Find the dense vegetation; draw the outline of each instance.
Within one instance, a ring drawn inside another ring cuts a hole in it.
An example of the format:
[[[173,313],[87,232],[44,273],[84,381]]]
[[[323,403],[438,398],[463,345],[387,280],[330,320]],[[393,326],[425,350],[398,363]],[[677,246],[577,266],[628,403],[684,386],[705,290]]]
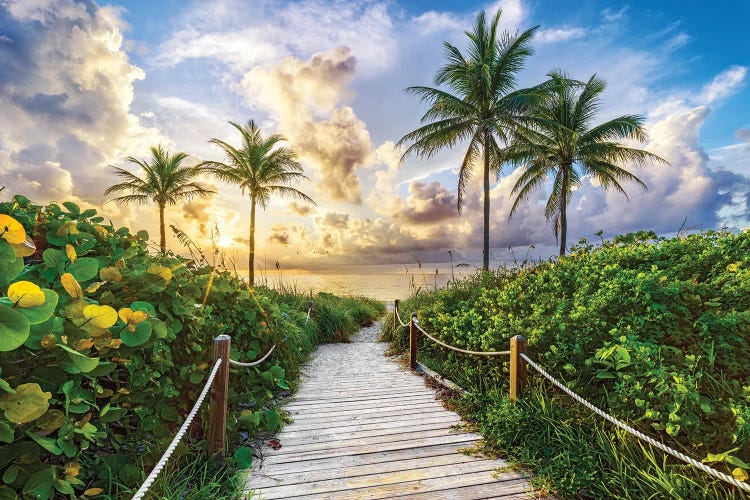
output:
[[[249,288],[232,274],[170,254],[151,255],[147,250],[148,234],[108,225],[93,209],[82,210],[72,202],[39,207],[20,195],[0,205],[0,452],[0,499],[77,497],[128,498],[159,457],[192,406],[211,368],[211,340],[223,332],[233,336],[232,358],[247,361],[259,357],[275,343],[278,347],[268,360],[252,369],[231,369],[230,453],[256,433],[277,431],[284,421],[274,399],[288,391],[299,373],[300,365],[319,342],[346,340],[360,325],[370,322],[382,312],[382,305],[363,299],[341,299],[328,294],[317,295],[310,322],[305,322],[308,297]],[[196,460],[178,458],[175,463],[187,466],[187,477],[173,467],[155,488],[160,497],[218,498],[214,492],[194,482],[224,480],[232,474],[217,473]],[[201,425],[194,425],[187,443],[178,449],[190,458],[203,449]],[[250,450],[242,447],[243,452],[235,455],[237,466],[248,466]]]
[[[622,236],[596,247],[582,241],[567,258],[480,274],[441,291],[419,295],[403,302],[402,316],[415,309],[424,328],[455,346],[478,350],[506,350],[511,336],[522,335],[527,338],[529,355],[567,385],[597,405],[643,431],[739,479],[746,481],[750,457],[750,302],[750,230],[737,234],[709,232],[665,240],[644,232]],[[531,388],[516,406],[507,400],[507,362],[482,360],[448,352],[426,340],[420,350],[421,361],[472,391],[461,403],[463,410],[479,423],[489,446],[534,470],[536,484],[563,496],[639,498],[658,497],[689,498],[728,498],[742,494],[692,467],[675,462],[625,436],[531,372]],[[409,348],[407,328],[395,329],[391,321],[384,326],[384,336],[401,352]]]

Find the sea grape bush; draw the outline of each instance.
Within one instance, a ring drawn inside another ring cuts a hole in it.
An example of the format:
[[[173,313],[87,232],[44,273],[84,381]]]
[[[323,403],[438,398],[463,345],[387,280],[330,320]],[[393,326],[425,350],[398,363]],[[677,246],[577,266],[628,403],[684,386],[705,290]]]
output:
[[[72,202],[39,206],[20,195],[0,205],[0,499],[97,496],[126,497],[154,464],[195,401],[211,368],[211,340],[222,332],[233,336],[232,358],[251,361],[277,343],[273,357],[254,369],[231,370],[231,402],[241,416],[228,422],[230,430],[278,430],[282,418],[268,403],[277,391],[288,389],[302,362],[321,339],[315,319],[305,324],[305,299],[264,290],[250,290],[234,277],[173,255],[155,256],[148,253],[148,234],[108,225],[93,209],[82,210]],[[196,425],[190,434],[200,438],[201,428]]]
[[[595,247],[582,239],[569,257],[512,270],[505,269],[472,282],[404,301],[404,310],[417,310],[423,326],[451,344],[482,350],[505,350],[512,335],[526,336],[530,355],[585,397],[646,432],[710,462],[722,462],[739,478],[746,477],[750,455],[750,326],[750,230],[735,234],[710,231],[666,240],[648,232],[632,233]],[[476,387],[492,382],[507,383],[507,373],[503,367],[448,353],[425,342],[423,353],[447,367],[475,375]],[[389,327],[385,333],[403,351],[406,347],[406,332]]]

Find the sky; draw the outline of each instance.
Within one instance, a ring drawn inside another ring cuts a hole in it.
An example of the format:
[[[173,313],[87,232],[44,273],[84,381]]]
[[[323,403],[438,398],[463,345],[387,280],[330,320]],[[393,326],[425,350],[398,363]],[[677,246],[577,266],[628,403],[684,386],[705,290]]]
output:
[[[517,78],[519,87],[535,85],[555,68],[583,81],[596,74],[608,83],[597,120],[604,121],[623,114],[643,114],[649,136],[644,148],[667,159],[671,166],[649,165],[632,169],[648,186],[625,185],[629,197],[606,191],[585,177],[569,208],[569,243],[643,229],[672,235],[682,226],[695,230],[748,228],[750,217],[750,90],[748,86],[750,2],[693,2],[510,0],[495,2],[302,0],[293,2],[221,0],[210,2],[165,0],[100,3],[90,0],[0,0],[0,185],[6,186],[0,197],[21,193],[40,203],[71,200],[99,210],[117,224],[158,235],[158,216],[154,207],[120,206],[104,197],[103,190],[114,182],[111,165],[129,167],[124,157],[146,158],[150,145],[190,153],[190,161],[223,160],[211,137],[237,144],[239,134],[227,123],[254,120],[266,134],[281,133],[299,156],[309,180],[294,186],[314,198],[316,207],[275,198],[258,216],[257,248],[258,266],[327,271],[374,264],[398,266],[449,261],[479,262],[482,244],[481,191],[477,174],[459,216],[456,209],[457,167],[464,152],[462,144],[426,160],[411,157],[402,162],[394,143],[419,125],[425,107],[402,90],[411,85],[429,85],[442,62],[444,40],[462,48],[477,12],[502,10],[501,28],[513,32],[538,25],[531,56]],[[552,227],[543,216],[549,185],[539,191],[510,219],[510,191],[519,173],[506,166],[491,190],[491,264],[498,265],[519,256],[549,257],[556,250]],[[202,180],[218,192],[214,197],[167,208],[167,223],[176,225],[209,250],[211,230],[219,229],[218,243],[245,268],[250,201],[238,189],[207,178]],[[171,236],[168,244],[177,252],[184,251]]]

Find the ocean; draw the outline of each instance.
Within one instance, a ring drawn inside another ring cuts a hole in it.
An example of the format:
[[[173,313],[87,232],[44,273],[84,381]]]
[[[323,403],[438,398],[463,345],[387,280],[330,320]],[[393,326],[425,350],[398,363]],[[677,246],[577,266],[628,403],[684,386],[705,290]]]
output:
[[[281,272],[269,271],[256,278],[256,283],[266,285],[272,288],[293,289],[300,293],[329,292],[338,295],[347,295],[366,296],[384,302],[391,302],[395,299],[405,299],[418,291],[428,291],[444,287],[451,279],[450,269],[439,269],[436,275],[434,266],[429,273],[427,269],[401,273],[387,272],[370,272],[366,269],[355,272],[336,273],[294,272],[287,271]],[[464,274],[456,272],[455,276],[458,280]]]

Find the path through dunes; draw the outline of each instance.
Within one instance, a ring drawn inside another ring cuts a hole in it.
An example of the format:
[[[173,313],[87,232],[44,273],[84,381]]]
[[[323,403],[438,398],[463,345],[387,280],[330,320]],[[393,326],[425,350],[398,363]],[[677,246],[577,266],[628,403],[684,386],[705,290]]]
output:
[[[375,341],[380,328],[377,324],[358,333],[352,343],[322,345],[303,372],[301,386],[294,400],[284,407],[295,419],[277,437],[282,446],[278,451],[264,446],[264,459],[258,462],[246,485],[250,498],[347,498],[366,499],[400,497],[430,499],[529,498],[530,487],[517,472],[496,472],[507,465],[504,461],[468,456],[459,451],[476,443],[480,436],[454,429],[461,420],[456,414],[447,410],[436,400],[434,391],[425,387],[423,380],[384,356],[386,345]]]

